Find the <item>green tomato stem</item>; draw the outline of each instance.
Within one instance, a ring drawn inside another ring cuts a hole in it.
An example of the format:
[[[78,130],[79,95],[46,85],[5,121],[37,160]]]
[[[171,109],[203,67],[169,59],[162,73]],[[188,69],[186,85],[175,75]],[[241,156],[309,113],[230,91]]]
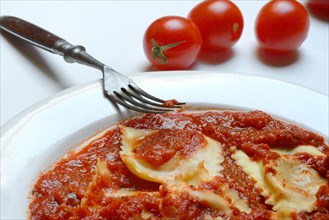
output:
[[[182,41],[161,46],[160,46],[152,37],[151,42],[153,46],[151,51],[152,53],[152,58],[155,59],[161,59],[158,61],[162,64],[167,64],[168,62],[168,58],[165,56],[164,51],[171,48],[178,46],[180,44],[185,42],[186,41]]]

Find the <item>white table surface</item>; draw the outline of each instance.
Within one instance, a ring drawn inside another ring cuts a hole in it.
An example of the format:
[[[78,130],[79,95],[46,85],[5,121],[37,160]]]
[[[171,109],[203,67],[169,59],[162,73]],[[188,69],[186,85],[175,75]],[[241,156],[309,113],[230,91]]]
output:
[[[132,76],[138,72],[147,72],[152,75],[150,66],[144,55],[142,44],[142,40],[144,32],[150,23],[161,16],[174,15],[186,16],[189,12],[199,1],[174,0],[160,1],[13,1],[1,0],[1,15],[10,15],[20,17],[47,29],[74,44],[79,44],[85,46],[90,54],[119,71]],[[62,58],[22,42],[2,32],[1,38],[1,126],[23,110],[38,102],[67,88],[101,78],[101,73],[91,68],[76,64],[67,64]],[[238,43],[234,46],[231,58],[215,63],[198,62],[192,70],[213,71],[227,73],[249,73],[277,79],[293,83],[319,92],[328,95],[328,63],[329,45],[328,22],[324,22],[311,17],[311,23],[308,37],[298,51],[295,61],[285,65],[278,65],[267,63],[259,56],[257,44],[254,33],[254,21],[259,10],[268,1],[254,0],[234,1],[243,13],[245,23],[243,33]]]

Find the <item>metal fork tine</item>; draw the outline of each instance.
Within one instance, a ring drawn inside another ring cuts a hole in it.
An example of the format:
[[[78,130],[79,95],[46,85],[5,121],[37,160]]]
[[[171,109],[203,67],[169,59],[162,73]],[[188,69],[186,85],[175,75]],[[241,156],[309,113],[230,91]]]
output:
[[[163,100],[151,95],[140,88],[135,84],[134,87],[131,83],[128,87],[135,92],[139,94],[141,94],[146,97],[153,100],[158,102],[163,103],[166,101],[164,100]]]
[[[161,99],[160,99],[146,92],[139,87],[135,84],[134,85],[130,84],[127,86],[133,91],[138,94],[140,94],[150,99],[158,102],[163,103],[166,101]],[[172,107],[180,107],[180,105],[184,105],[185,103],[178,102],[175,106]]]
[[[175,110],[175,108],[181,108],[180,104],[181,105],[186,103],[180,103],[176,105],[170,106],[165,106],[163,105],[166,101],[151,95],[140,88],[136,84],[133,80],[114,70],[109,67],[105,68],[104,77],[105,82],[104,87],[107,92],[110,96],[116,97],[114,101],[116,101],[123,106],[132,109],[136,111],[147,112],[154,112],[161,113]],[[115,85],[115,88],[109,90],[105,88],[111,85]],[[143,111],[140,110],[143,109]]]
[[[162,102],[161,104],[159,103],[153,102],[145,98],[138,93],[136,93],[136,91],[129,89],[128,90],[124,88],[120,89],[126,94],[129,96],[131,96],[140,101],[154,106],[163,107],[163,106]]]
[[[140,102],[134,99],[130,96],[127,94],[123,93],[119,93],[115,92],[115,96],[116,95],[120,98],[129,103],[140,107],[146,109],[158,111],[163,112],[171,111],[175,109],[172,109],[164,107],[155,106]]]
[[[117,103],[118,104],[122,105],[122,106],[135,111],[143,113],[164,113],[164,111],[156,111],[148,109],[144,109],[134,105],[132,105],[126,102],[120,98],[118,97],[114,94],[110,95],[109,95],[111,99]]]
[[[169,108],[163,107],[154,106],[139,102],[135,100],[127,94],[123,93],[114,92],[115,95],[119,98],[127,103],[127,102],[135,106],[141,107],[142,108],[146,110],[151,110],[161,112],[166,112],[174,110]]]

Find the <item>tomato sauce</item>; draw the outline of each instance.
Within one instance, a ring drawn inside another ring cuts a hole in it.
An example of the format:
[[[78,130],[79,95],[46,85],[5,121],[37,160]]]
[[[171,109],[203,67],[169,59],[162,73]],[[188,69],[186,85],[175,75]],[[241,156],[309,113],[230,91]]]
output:
[[[121,144],[120,129],[116,125],[101,137],[95,140],[77,152],[69,153],[51,168],[40,175],[33,188],[31,202],[29,206],[30,219],[121,219],[148,219],[151,215],[155,218],[188,219],[197,219],[203,216],[220,217],[225,217],[225,213],[210,206],[203,201],[194,198],[186,192],[181,192],[178,196],[173,195],[167,185],[144,180],[132,174],[121,159],[119,152]],[[268,219],[273,215],[272,207],[266,204],[263,197],[255,186],[255,182],[239,167],[231,157],[232,150],[241,149],[250,157],[254,159],[272,160],[279,157],[278,153],[270,151],[271,148],[293,148],[299,145],[312,145],[328,156],[324,157],[311,156],[305,152],[298,155],[299,160],[308,164],[322,176],[328,179],[329,158],[329,148],[322,136],[276,119],[261,111],[241,112],[226,112],[212,111],[192,114],[184,113],[147,114],[117,123],[122,125],[139,129],[154,129],[162,131],[162,135],[153,134],[148,140],[141,141],[135,150],[136,155],[157,168],[178,153],[183,159],[204,146],[205,135],[221,143],[224,157],[222,175],[199,184],[199,189],[209,190],[221,194],[225,194],[221,188],[222,184],[228,184],[229,189],[234,189],[240,197],[248,201],[251,213],[240,212],[236,207],[232,207],[232,219]],[[302,212],[294,215],[294,219],[329,219],[329,185],[320,188],[316,195],[316,209],[310,213]],[[104,161],[111,174],[109,178],[100,177],[96,180],[97,184],[91,187],[96,168],[97,160]],[[121,189],[131,191],[138,190],[138,194],[123,196],[107,196]]]
[[[195,131],[190,131],[174,129],[164,129],[156,132],[140,140],[133,152],[141,159],[156,167],[160,166],[172,158],[176,154],[183,158],[187,158],[189,156],[195,151],[203,147],[206,141],[203,135]]]
[[[178,104],[178,101],[174,99],[170,99],[172,100],[165,100],[163,104],[164,107],[172,107]]]

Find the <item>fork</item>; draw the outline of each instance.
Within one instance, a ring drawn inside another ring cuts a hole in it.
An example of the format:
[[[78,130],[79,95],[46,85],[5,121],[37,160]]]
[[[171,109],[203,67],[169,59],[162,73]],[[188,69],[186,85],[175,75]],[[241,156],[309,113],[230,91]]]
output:
[[[85,48],[80,45],[73,45],[64,39],[53,34],[44,29],[37,26],[31,23],[16,17],[10,16],[1,16],[1,22],[0,27],[5,31],[15,36],[49,52],[63,56],[64,60],[69,63],[73,63],[75,62],[96,68],[102,71],[103,75],[103,88],[108,97],[113,102],[135,111],[145,113],[161,113],[174,110],[180,107],[186,103],[177,102],[176,100],[164,100],[156,97],[146,92],[136,85],[134,81],[128,77],[118,72],[97,60],[87,53]]]

